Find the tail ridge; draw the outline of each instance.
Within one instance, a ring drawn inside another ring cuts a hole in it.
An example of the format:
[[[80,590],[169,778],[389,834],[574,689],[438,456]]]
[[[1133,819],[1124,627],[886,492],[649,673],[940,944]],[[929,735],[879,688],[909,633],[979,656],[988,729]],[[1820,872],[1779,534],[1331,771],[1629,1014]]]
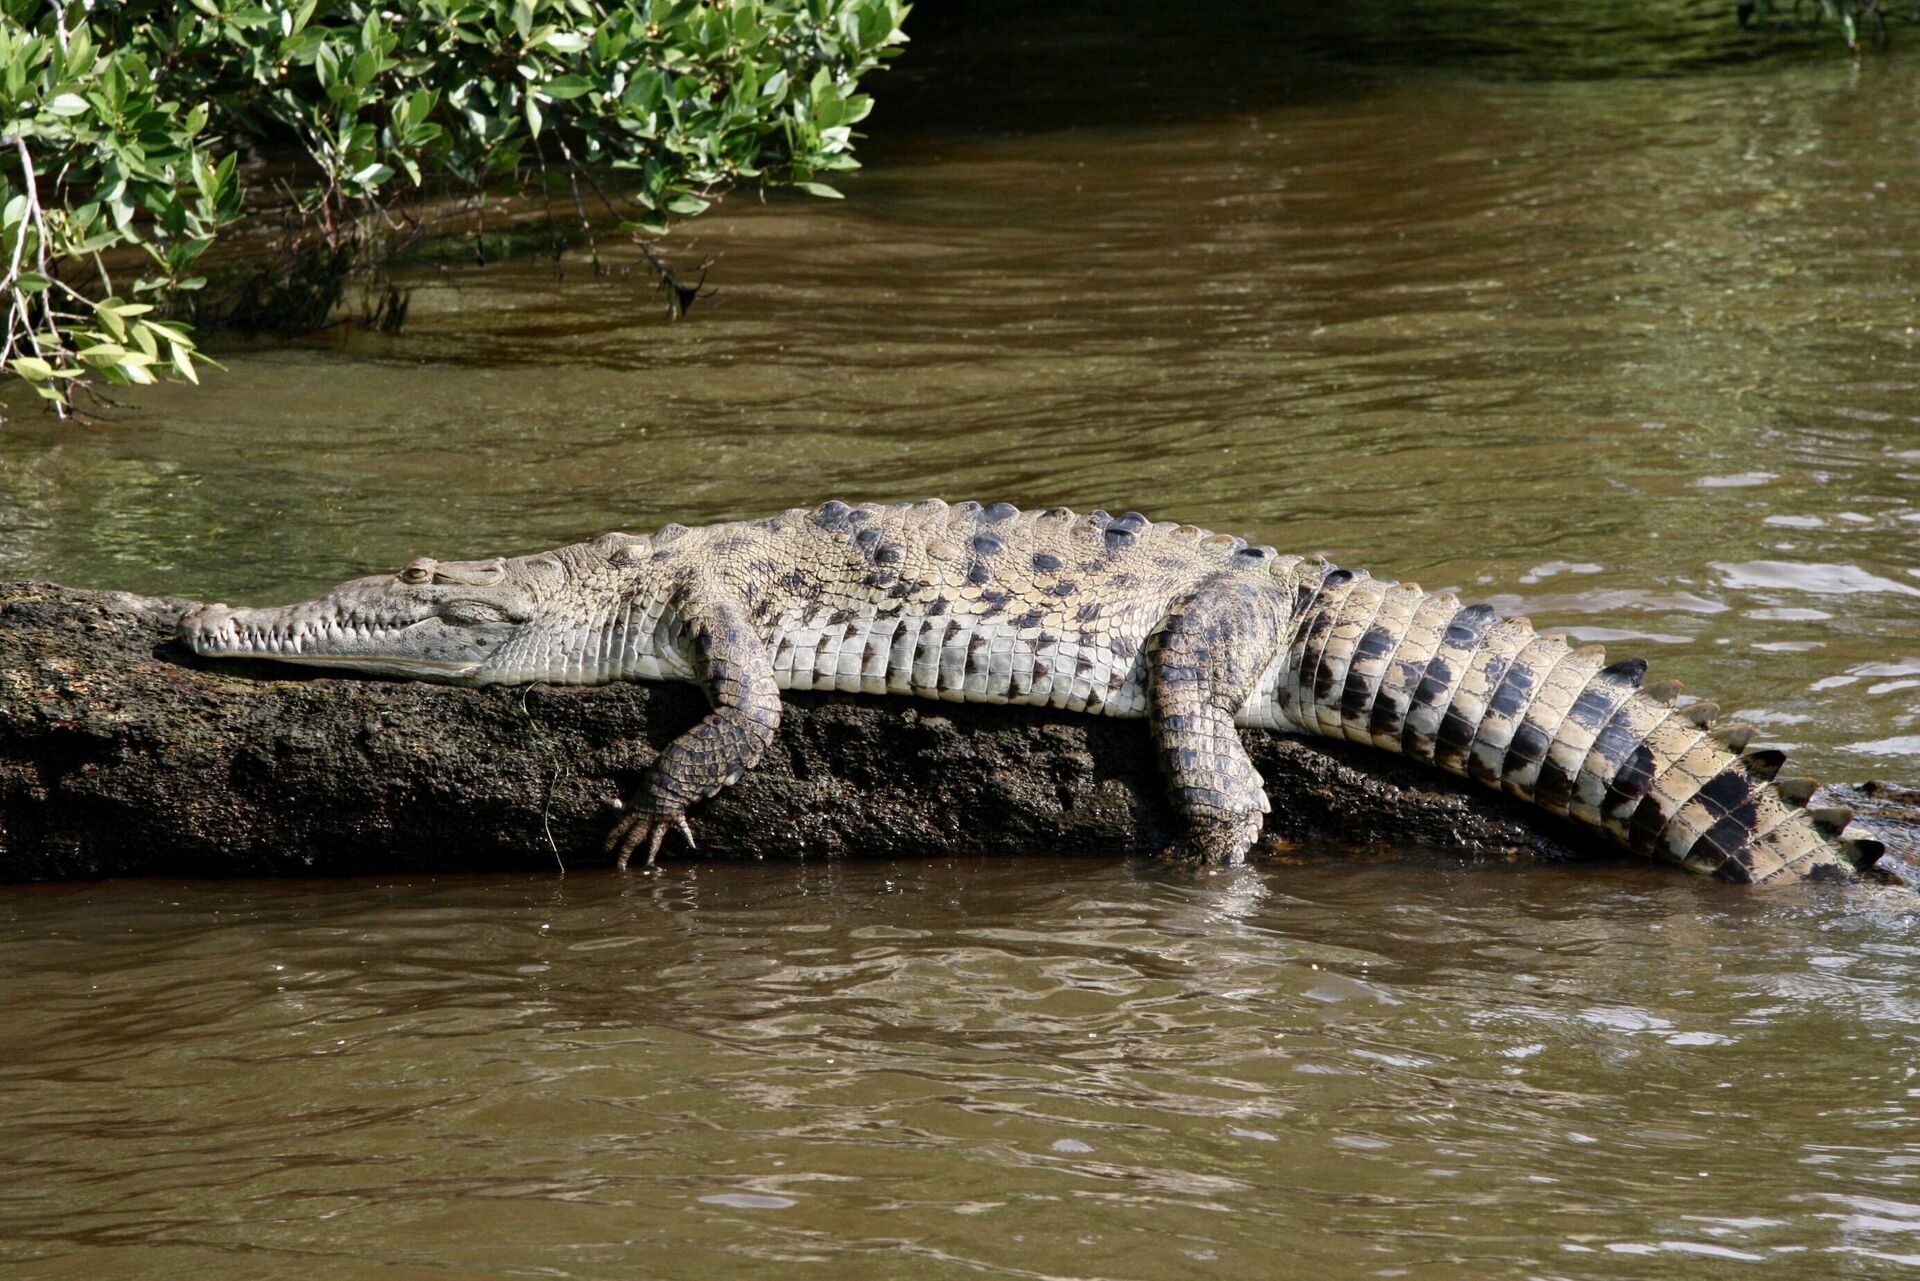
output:
[[[1536,631],[1526,618],[1502,618],[1492,607],[1310,562],[1299,566],[1294,622],[1275,694],[1291,724],[1306,732],[1367,743],[1431,763],[1574,819],[1639,854],[1738,882],[1865,872],[1885,853],[1881,841],[1851,828],[1853,814],[1844,807],[1811,805],[1817,786],[1810,780],[1778,777],[1786,756],[1774,748],[1753,748],[1754,725],[1721,719],[1721,706],[1708,699],[1681,703],[1682,685],[1671,678],[1648,683],[1644,658],[1609,661],[1600,645],[1572,646],[1559,634]]]

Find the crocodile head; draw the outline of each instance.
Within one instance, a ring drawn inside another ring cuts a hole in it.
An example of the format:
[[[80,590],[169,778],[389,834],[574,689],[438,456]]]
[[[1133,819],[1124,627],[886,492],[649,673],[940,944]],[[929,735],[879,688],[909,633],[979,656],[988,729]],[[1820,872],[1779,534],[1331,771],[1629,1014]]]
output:
[[[582,652],[581,633],[588,629],[585,578],[607,572],[606,548],[596,542],[526,557],[454,562],[417,559],[398,572],[348,581],[308,601],[276,608],[234,608],[224,604],[202,605],[181,619],[178,636],[198,655],[217,658],[254,658],[464,684],[580,679],[568,671],[567,655]]]

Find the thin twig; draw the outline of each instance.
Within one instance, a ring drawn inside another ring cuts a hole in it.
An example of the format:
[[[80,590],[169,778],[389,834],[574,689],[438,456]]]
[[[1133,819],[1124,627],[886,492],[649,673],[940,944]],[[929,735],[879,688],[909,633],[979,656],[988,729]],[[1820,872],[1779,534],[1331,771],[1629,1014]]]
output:
[[[563,137],[557,131],[554,138],[567,163],[567,175],[574,206],[589,248],[590,259],[596,278],[605,279],[609,273],[597,253],[597,243],[581,196],[578,178],[580,167]]]
[[[702,278],[690,289],[685,286],[663,257],[654,248],[651,242],[635,236],[634,241],[658,279],[659,287],[670,292],[669,316],[673,319],[681,318],[696,300],[712,295],[703,292],[707,270],[712,264],[711,260],[702,264]],[[570,182],[577,176],[583,178],[610,216],[620,220],[622,213],[589,169],[579,164],[561,141],[562,147],[570,166]],[[576,206],[579,200],[577,184],[575,190]],[[585,215],[583,210],[581,216],[585,226]]]
[[[538,685],[529,685],[524,688],[519,704],[520,711],[527,721],[536,746],[547,759],[552,771],[549,777],[541,813],[543,832],[562,875],[566,873],[564,862],[550,828],[550,815],[551,803],[564,767],[558,755],[550,751],[548,743],[528,706],[528,699]]]
[[[24,135],[16,134],[13,139],[21,165],[26,206],[23,212],[21,246],[24,246],[25,228],[31,223],[36,234],[36,264],[39,274],[51,281],[54,277],[48,266],[48,238],[43,209],[40,204],[33,161]],[[46,353],[37,330],[31,322],[31,316],[22,311],[21,315],[26,339],[37,357],[45,362]],[[65,346],[51,303],[42,303],[42,312],[47,329],[58,349]],[[70,415],[66,399],[58,399],[51,402],[58,417],[64,419]],[[8,282],[10,288],[18,274],[12,274]]]
[[[0,342],[0,368],[4,368],[11,356],[16,342],[16,331],[30,330],[31,321],[25,310],[26,295],[17,288],[29,232],[34,224],[24,216],[19,226],[6,277],[0,287],[6,289],[11,297],[10,316],[4,340]],[[12,140],[19,153],[23,172],[31,175],[32,160],[23,136],[15,136]]]
[[[537,134],[534,134],[533,141],[541,177],[540,186],[550,242],[549,249],[556,266],[556,275],[560,275],[558,265],[562,253],[562,248],[557,230],[548,178],[549,170],[543,147]]]

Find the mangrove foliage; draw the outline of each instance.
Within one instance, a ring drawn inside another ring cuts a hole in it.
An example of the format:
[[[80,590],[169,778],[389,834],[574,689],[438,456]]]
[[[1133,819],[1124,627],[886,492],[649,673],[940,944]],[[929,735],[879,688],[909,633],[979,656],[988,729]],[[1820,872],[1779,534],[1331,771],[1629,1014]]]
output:
[[[488,193],[525,192],[581,224],[612,221],[644,242],[738,186],[788,185],[833,197],[832,176],[854,167],[855,128],[871,108],[858,83],[904,43],[902,0],[102,0],[0,0],[0,296],[6,308],[0,363],[64,413],[86,386],[149,383],[167,375],[196,380],[195,318],[293,330],[320,324],[337,308],[352,273],[447,224],[478,234]],[[226,256],[243,268],[211,271]]]

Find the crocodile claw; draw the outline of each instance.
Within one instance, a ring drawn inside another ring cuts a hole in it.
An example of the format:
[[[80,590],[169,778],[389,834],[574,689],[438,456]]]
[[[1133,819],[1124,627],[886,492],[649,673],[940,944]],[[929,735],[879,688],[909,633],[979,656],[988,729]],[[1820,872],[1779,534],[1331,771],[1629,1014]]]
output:
[[[1237,866],[1246,863],[1249,853],[1259,838],[1262,826],[1259,814],[1192,820],[1188,832],[1157,851],[1157,857],[1170,861],[1194,863],[1213,866]]]
[[[660,849],[669,831],[677,828],[685,840],[689,849],[697,849],[697,843],[684,814],[641,810],[625,816],[614,826],[603,847],[605,852],[616,854],[616,869],[626,871],[631,859],[644,843],[646,848],[645,865],[649,868],[655,866]]]

